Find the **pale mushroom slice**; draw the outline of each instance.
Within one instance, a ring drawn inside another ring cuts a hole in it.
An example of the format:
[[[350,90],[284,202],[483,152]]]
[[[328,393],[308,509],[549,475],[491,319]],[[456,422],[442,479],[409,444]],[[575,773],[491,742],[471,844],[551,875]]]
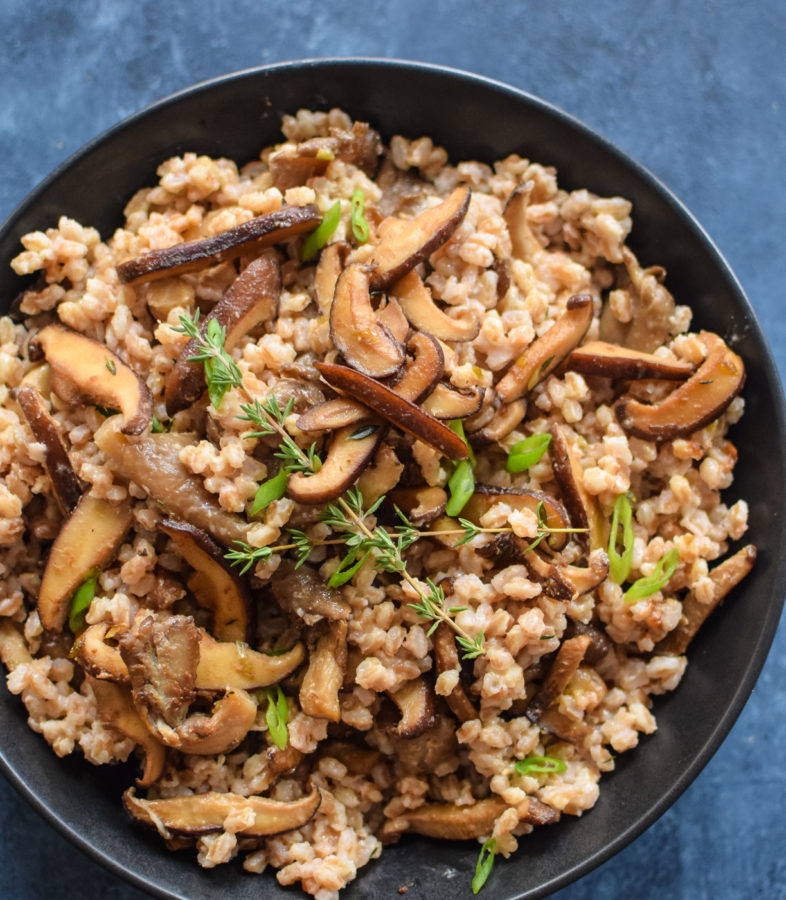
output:
[[[609,572],[609,561],[607,552],[603,548],[598,548],[589,554],[587,566],[563,565],[559,567],[562,575],[573,585],[577,595],[582,595],[598,587],[606,578]]]
[[[620,424],[627,432],[645,440],[661,441],[688,436],[718,418],[742,389],[745,379],[745,368],[742,360],[717,334],[702,331],[698,336],[707,349],[707,356],[694,374],[659,403],[645,404],[629,396],[624,397],[615,405],[615,413]]]
[[[410,330],[410,325],[399,304],[392,296],[386,296],[384,303],[380,304],[376,311],[377,321],[387,328],[392,335],[398,342],[402,344],[406,343]]]
[[[537,724],[548,707],[562,694],[571,678],[580,665],[591,642],[590,635],[582,634],[563,641],[552,664],[548,674],[529,703],[525,712],[530,721]]]
[[[251,262],[236,279],[225,294],[201,322],[200,332],[204,337],[212,320],[216,322],[224,329],[224,349],[230,352],[246,334],[259,324],[270,321],[274,317],[281,289],[281,277],[278,262],[268,257],[262,257]],[[205,370],[203,361],[194,359],[200,348],[200,341],[192,337],[183,347],[172,369],[166,377],[164,394],[167,412],[170,417],[193,404],[205,392]]]
[[[405,466],[398,458],[394,449],[387,443],[382,443],[378,449],[370,465],[362,471],[356,483],[366,506],[370,506],[380,498],[394,489],[398,483],[404,471]]]
[[[509,403],[531,390],[558,366],[570,352],[583,338],[592,322],[593,312],[593,300],[591,294],[576,294],[569,298],[564,311],[550,328],[542,335],[535,339],[511,366],[495,388],[503,403]]]
[[[655,379],[685,381],[696,369],[689,361],[664,358],[660,356],[602,341],[590,341],[571,351],[565,362],[566,368],[586,375],[628,380],[643,379]]]
[[[314,287],[315,297],[320,310],[324,315],[329,315],[338,279],[345,265],[347,257],[351,249],[349,243],[342,241],[338,241],[325,246],[321,253],[314,272]]]
[[[119,280],[125,284],[134,284],[194,271],[284,242],[312,230],[318,226],[322,218],[318,208],[312,204],[286,207],[249,220],[210,237],[151,251],[141,256],[120,264],[117,269]]]
[[[440,340],[456,342],[472,341],[480,333],[480,319],[468,309],[462,309],[457,316],[453,317],[437,306],[429,289],[415,270],[411,270],[391,287],[391,296],[396,299],[408,321],[417,331],[429,333]]]
[[[507,403],[501,404],[490,421],[485,425],[473,433],[473,441],[480,443],[497,443],[513,431],[524,419],[527,409],[527,404],[524,399],[519,398]]]
[[[366,406],[352,399],[342,396],[329,399],[309,409],[298,418],[296,424],[299,429],[306,432],[332,430],[336,430],[359,422],[372,416],[371,410]]]
[[[32,339],[30,348],[31,358],[42,352],[50,366],[52,389],[57,396],[71,404],[87,402],[119,410],[122,414],[122,430],[124,434],[138,435],[147,430],[152,422],[152,399],[146,383],[119,356],[102,344],[59,323],[44,326]]]
[[[396,734],[401,738],[410,739],[422,735],[435,725],[436,721],[435,704],[435,697],[432,688],[423,675],[404,683],[401,687],[388,693],[401,713],[401,718],[395,729]]]
[[[96,701],[96,719],[135,742],[144,758],[142,773],[135,783],[140,787],[145,788],[156,782],[163,772],[166,755],[165,748],[146,727],[137,712],[128,688],[105,681],[101,681],[88,674],[86,677]]]
[[[408,357],[402,369],[389,384],[390,388],[406,400],[416,403],[429,396],[436,390],[444,373],[444,355],[441,344],[433,335],[423,332],[416,332],[410,338],[406,346]]]
[[[557,424],[553,424],[551,431],[552,439],[550,450],[552,469],[573,527],[585,530],[576,533],[576,539],[587,552],[604,547],[607,543],[606,522],[599,509],[597,499],[584,488],[583,471],[577,451],[569,440],[565,429]]]
[[[384,325],[379,322],[371,306],[370,289],[371,267],[358,263],[352,263],[343,270],[338,278],[330,311],[330,335],[333,343],[351,366],[369,376],[378,378],[394,374],[405,361],[404,348]]]
[[[434,388],[421,402],[421,408],[436,418],[442,420],[451,420],[468,418],[478,413],[483,403],[484,391],[482,387],[460,389],[447,382],[440,382]]]
[[[499,487],[491,485],[476,484],[474,493],[462,511],[463,517],[476,524],[480,524],[480,518],[497,503],[505,503],[513,509],[530,511],[536,515],[540,504],[545,518],[546,526],[551,529],[563,529],[570,528],[570,521],[567,512],[562,504],[552,496],[539,491]],[[568,542],[569,534],[562,531],[555,531],[548,535],[547,543],[554,550],[561,550]]]
[[[455,432],[395,391],[367,376],[346,367],[328,363],[316,363],[316,367],[328,383],[358,399],[397,427],[436,449],[450,459],[465,459],[468,454],[467,445]]]
[[[419,527],[429,524],[439,518],[444,512],[447,501],[447,492],[441,487],[422,484],[418,486],[397,488],[389,494],[389,501],[391,505],[400,509],[414,526]]]
[[[310,652],[308,667],[304,675],[299,694],[300,708],[306,715],[338,723],[341,717],[339,693],[342,687],[347,663],[347,621],[336,621],[330,623],[326,631],[318,640],[314,649]]]
[[[463,220],[469,207],[471,193],[469,187],[461,186],[456,188],[438,205],[429,208],[411,220],[400,222],[386,234],[374,250],[369,262],[374,268],[370,284],[371,290],[380,291],[388,288],[449,240]]]
[[[448,672],[455,671],[460,668],[460,662],[453,632],[447,622],[441,622],[436,629],[433,636],[435,667],[438,675]],[[479,717],[478,711],[468,695],[460,679],[445,699],[451,711],[455,715],[459,722],[463,723]]]
[[[112,416],[97,430],[94,437],[96,444],[107,455],[118,478],[138,485],[171,516],[203,529],[225,546],[231,546],[238,541],[245,541],[250,525],[239,516],[228,512],[221,507],[216,496],[205,489],[202,478],[194,475],[180,462],[179,453],[183,447],[193,445],[196,441],[194,434],[180,433],[145,434],[131,442],[122,434],[116,418]]]
[[[42,396],[36,388],[30,384],[22,384],[17,391],[17,400],[36,441],[42,443],[46,447],[44,465],[49,476],[54,496],[62,513],[67,516],[76,508],[83,491],[82,484],[74,471],[66,448],[57,425],[47,409]]]
[[[122,795],[125,808],[136,821],[156,829],[166,838],[171,834],[194,836],[223,831],[223,823],[232,815],[234,821],[244,823],[237,833],[245,837],[265,837],[302,827],[314,816],[321,802],[321,793],[315,788],[302,798],[290,801],[280,801],[258,796],[245,797],[239,794],[211,792],[154,800],[147,800],[136,797],[134,789],[130,788]],[[247,823],[245,813],[250,813]]]
[[[514,189],[509,196],[504,209],[503,214],[511,241],[512,253],[514,258],[527,262],[532,262],[543,253],[543,248],[535,236],[527,219],[527,209],[534,184],[531,180],[526,183]]]
[[[42,626],[49,631],[60,632],[67,621],[71,598],[76,590],[89,574],[104,567],[113,558],[132,522],[132,511],[128,502],[115,505],[88,492],[83,495],[75,509],[64,523],[52,546],[42,577],[37,602],[38,612]]]
[[[251,694],[239,689],[232,689],[215,702],[210,715],[192,714],[174,728],[160,719],[153,722],[154,733],[163,744],[187,754],[210,756],[230,752],[237,748],[255,724],[257,712],[257,702]]]
[[[18,666],[32,662],[33,658],[28,649],[26,641],[22,633],[9,618],[3,617],[0,621],[0,659],[10,673]]]
[[[212,634],[221,641],[249,641],[254,633],[254,604],[247,584],[227,562],[223,550],[205,531],[187,523],[171,519],[166,519],[158,523],[158,529],[170,538],[178,552],[194,570],[185,582],[199,604],[213,613]]]
[[[682,603],[682,615],[676,628],[658,643],[653,651],[654,655],[683,655],[703,623],[733,588],[743,580],[752,569],[756,560],[757,552],[755,545],[746,545],[729,558],[712,569],[709,574],[713,589],[709,601],[705,603],[701,602],[693,590],[688,593]]]
[[[98,623],[89,626],[77,637],[74,643],[71,655],[94,680],[107,680],[120,684],[130,684],[128,669],[122,657],[119,647],[107,644],[109,627],[106,623]]]

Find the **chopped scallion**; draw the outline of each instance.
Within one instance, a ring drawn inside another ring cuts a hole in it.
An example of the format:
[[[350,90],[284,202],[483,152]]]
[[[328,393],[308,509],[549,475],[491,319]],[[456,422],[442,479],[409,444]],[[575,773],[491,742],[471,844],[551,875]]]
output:
[[[616,498],[613,510],[608,549],[609,569],[612,578],[619,586],[626,580],[631,570],[634,545],[634,534],[632,526],[632,509],[629,494],[621,494]],[[622,554],[618,552],[617,548],[620,541],[622,545]],[[623,531],[620,537],[620,527]]]
[[[472,888],[473,894],[477,894],[485,884],[491,872],[494,862],[496,847],[496,840],[492,837],[484,843],[481,847],[476,866],[475,874],[472,881]]]
[[[336,230],[340,221],[341,213],[341,204],[339,200],[325,213],[319,226],[309,234],[304,243],[301,253],[301,262],[308,262],[329,240]]]
[[[518,473],[526,470],[539,461],[545,453],[551,442],[551,434],[535,434],[513,445],[510,450],[506,464],[507,471],[511,473]]]
[[[348,582],[361,567],[369,556],[370,551],[366,552],[360,559],[356,561],[358,551],[354,547],[341,561],[338,567],[330,577],[327,583],[329,587],[335,588],[339,587]]]
[[[365,196],[363,191],[358,188],[353,193],[351,200],[351,228],[352,234],[358,244],[363,244],[368,241],[370,232],[369,227],[364,215],[365,201]]]
[[[260,484],[256,492],[252,506],[249,512],[249,516],[254,516],[268,507],[272,502],[281,498],[285,494],[290,473],[288,468],[283,466],[276,475]]]
[[[85,616],[95,596],[98,578],[98,572],[91,572],[86,578],[74,594],[72,598],[69,610],[69,627],[75,635],[85,627]]]
[[[517,760],[514,766],[516,773],[520,775],[543,774],[558,774],[566,771],[567,767],[567,763],[560,759],[548,756],[544,756],[532,755],[525,758]]]
[[[633,603],[654,593],[664,587],[675,573],[680,560],[679,553],[676,547],[669,551],[657,563],[653,572],[650,576],[641,577],[632,584],[624,594],[624,602]]]
[[[275,691],[272,687],[265,689],[264,693],[267,699],[267,707],[265,716],[270,736],[275,746],[282,750],[286,749],[288,742],[288,731],[287,726],[289,714],[289,708],[287,699],[280,686],[276,685]]]

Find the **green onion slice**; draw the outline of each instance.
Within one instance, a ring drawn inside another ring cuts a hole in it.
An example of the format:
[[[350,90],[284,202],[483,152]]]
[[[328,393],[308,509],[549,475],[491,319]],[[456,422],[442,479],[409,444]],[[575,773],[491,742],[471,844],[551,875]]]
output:
[[[275,689],[271,688],[264,689],[268,703],[265,715],[271,739],[280,750],[284,750],[287,746],[288,740],[288,733],[287,724],[289,716],[289,708],[287,700],[279,684]]]
[[[473,494],[475,487],[474,473],[469,460],[461,460],[456,467],[448,482],[450,496],[445,508],[446,515],[454,517],[459,515]]]
[[[675,573],[680,560],[679,553],[676,547],[669,551],[657,563],[652,575],[640,578],[633,583],[624,594],[624,601],[629,604],[649,596],[664,587]]]
[[[516,773],[520,775],[543,774],[558,774],[566,771],[567,767],[567,763],[560,759],[548,756],[531,755],[523,759],[518,759],[514,766]]]
[[[338,567],[330,577],[327,583],[329,587],[335,588],[339,587],[348,582],[361,567],[368,557],[371,551],[367,551],[360,559],[356,561],[358,550],[354,547],[341,561]]]
[[[472,888],[473,894],[477,894],[485,884],[491,872],[494,862],[496,847],[496,840],[492,837],[484,843],[481,847],[476,866],[475,874],[472,881]]]
[[[616,498],[613,510],[608,549],[609,569],[612,578],[619,586],[626,580],[631,570],[634,545],[634,534],[632,526],[632,509],[629,494],[622,494]],[[623,550],[622,554],[618,553],[617,546],[621,541]],[[620,539],[620,527],[623,531]]]
[[[364,216],[365,198],[364,192],[358,188],[353,193],[351,200],[351,228],[352,234],[358,244],[363,244],[367,242],[369,238],[369,226]]]
[[[464,442],[468,449],[468,458],[473,468],[476,466],[476,458],[473,450],[466,437],[462,419],[449,420],[448,425],[452,431],[458,435]]]
[[[540,460],[550,445],[552,439],[550,434],[535,434],[513,445],[510,450],[506,464],[507,471],[511,473],[519,473],[529,468]]]
[[[95,596],[98,578],[98,572],[90,572],[83,582],[73,595],[69,610],[69,627],[75,635],[84,628],[86,614]]]
[[[281,498],[285,494],[290,473],[288,467],[282,467],[275,476],[261,483],[257,489],[249,515],[253,517],[265,509],[273,502]]]
[[[329,240],[336,230],[340,221],[341,213],[341,204],[339,200],[325,213],[319,226],[306,238],[301,251],[301,261],[305,262],[311,259]]]

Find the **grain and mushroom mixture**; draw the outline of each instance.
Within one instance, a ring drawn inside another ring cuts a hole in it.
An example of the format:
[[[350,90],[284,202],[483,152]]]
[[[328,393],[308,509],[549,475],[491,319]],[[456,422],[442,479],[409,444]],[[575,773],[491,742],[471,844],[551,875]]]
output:
[[[616,756],[656,729],[651,698],[678,686],[695,631],[755,562],[755,547],[732,548],[748,527],[746,502],[723,503],[738,455],[726,432],[743,414],[744,363],[717,333],[691,331],[691,310],[675,304],[658,266],[643,267],[625,243],[632,226],[630,202],[559,187],[555,170],[513,154],[497,163],[449,162],[446,151],[427,138],[382,140],[371,127],[335,110],[284,117],[284,140],[244,166],[188,153],[161,163],[158,183],[129,198],[123,227],[109,237],[64,216],[49,230],[27,234],[12,268],[28,279],[11,316],[0,319],[0,650],[9,686],[58,757],[78,751],[96,765],[139,757],[140,777],[122,795],[130,826],[155,828],[171,850],[189,848],[206,868],[240,857],[248,873],[274,868],[279,881],[329,900],[386,846],[407,833],[482,843],[474,887],[480,890],[496,855],[508,856],[531,829],[591,809]]]

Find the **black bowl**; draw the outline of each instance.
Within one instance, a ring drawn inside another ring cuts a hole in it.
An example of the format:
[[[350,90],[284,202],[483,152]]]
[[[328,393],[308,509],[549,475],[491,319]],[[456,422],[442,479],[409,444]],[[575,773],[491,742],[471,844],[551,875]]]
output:
[[[523,838],[516,856],[498,863],[482,894],[488,900],[539,897],[574,880],[625,846],[669,807],[709,761],[737,718],[763,665],[779,617],[786,580],[785,476],[783,396],[773,359],[750,306],[727,264],[690,213],[650,174],[577,121],[536,98],[498,83],[446,68],[383,60],[300,61],[242,72],[193,87],[132,116],[84,148],[51,175],[6,222],[0,234],[0,296],[14,297],[21,285],[8,266],[24,233],[49,226],[65,213],[108,234],[120,223],[123,204],[137,188],[153,182],[156,165],[169,156],[189,150],[244,161],[255,157],[261,147],[280,139],[280,117],[299,108],[342,107],[355,117],[369,121],[386,136],[427,134],[447,147],[452,159],[496,160],[513,151],[558,168],[561,186],[624,196],[634,201],[634,230],[630,244],[644,264],[665,264],[671,291],[695,310],[694,326],[719,331],[746,360],[746,415],[732,433],[741,458],[729,501],[744,496],[750,505],[750,538],[760,548],[757,566],[734,598],[706,624],[692,646],[687,673],[678,691],[655,702],[659,731],[620,759],[616,773],[602,779],[599,802],[591,812]],[[0,762],[11,783],[68,838],[119,875],[161,897],[194,899],[223,894],[236,898],[293,897],[270,876],[250,877],[235,864],[208,871],[197,867],[192,853],[169,854],[159,839],[141,832],[126,819],[118,797],[133,776],[131,767],[97,769],[77,758],[58,760],[40,737],[29,730],[21,702],[3,690],[0,694]],[[342,896],[350,900],[387,896],[409,881],[419,896],[433,899],[471,897],[470,885],[478,850],[476,844],[447,844],[417,839],[386,850],[381,860],[368,866]]]

